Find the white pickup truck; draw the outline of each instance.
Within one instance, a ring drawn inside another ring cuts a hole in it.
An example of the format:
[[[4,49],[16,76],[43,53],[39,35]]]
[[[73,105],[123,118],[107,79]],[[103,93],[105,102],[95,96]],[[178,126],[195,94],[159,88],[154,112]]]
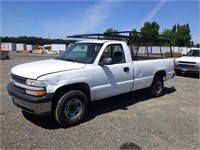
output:
[[[11,82],[8,84],[7,89],[12,98],[14,104],[24,110],[32,114],[39,115],[46,115],[53,114],[58,123],[59,123],[63,126],[71,126],[82,122],[88,111],[90,102],[121,94],[140,89],[147,88],[152,97],[157,97],[162,95],[164,86],[164,81],[171,79],[174,75],[174,59],[172,58],[148,60],[142,60],[136,61],[132,60],[131,54],[126,42],[110,40],[90,40],[78,42],[71,46],[63,53],[58,58],[54,59],[27,63],[15,66],[11,71]]]
[[[175,62],[175,71],[177,75],[181,75],[183,73],[200,74],[200,48],[194,48],[196,49],[191,49],[187,54],[182,57],[176,59]]]

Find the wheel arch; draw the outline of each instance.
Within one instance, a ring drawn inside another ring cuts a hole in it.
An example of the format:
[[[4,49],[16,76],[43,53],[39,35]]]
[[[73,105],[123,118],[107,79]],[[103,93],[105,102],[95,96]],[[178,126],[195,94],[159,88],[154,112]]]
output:
[[[74,83],[76,84],[71,84],[62,86],[57,89],[54,94],[53,98],[53,102],[52,107],[55,107],[57,105],[58,101],[62,96],[64,94],[67,92],[74,90],[78,90],[84,93],[84,95],[85,93],[89,101],[91,101],[91,94],[90,89],[88,84],[84,83]]]
[[[156,72],[154,76],[154,78],[157,76],[166,77],[166,71],[165,70],[161,70],[157,72]]]
[[[153,79],[151,83],[152,86],[154,79],[158,76],[165,78],[166,76],[166,71],[164,70],[160,70],[158,71],[154,74]],[[163,80],[164,82],[164,79]]]

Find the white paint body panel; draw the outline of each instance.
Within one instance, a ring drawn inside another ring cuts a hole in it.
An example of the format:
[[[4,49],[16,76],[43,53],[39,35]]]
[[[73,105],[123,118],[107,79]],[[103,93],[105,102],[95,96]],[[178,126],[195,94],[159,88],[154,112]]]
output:
[[[44,75],[53,73],[65,71],[77,69],[84,68],[85,64],[82,64],[70,62],[58,60],[50,59],[52,60],[47,60],[32,62],[19,65],[18,65],[13,68],[12,68],[11,72],[16,75],[27,78],[36,79],[40,76],[44,76]]]
[[[158,59],[154,60],[150,60],[136,61],[133,62],[134,68],[134,85],[133,90],[136,90],[148,87],[150,86],[153,80],[154,76],[157,72],[162,70],[166,72],[166,76],[165,80],[167,80],[171,79],[174,75],[174,64],[173,59]]]

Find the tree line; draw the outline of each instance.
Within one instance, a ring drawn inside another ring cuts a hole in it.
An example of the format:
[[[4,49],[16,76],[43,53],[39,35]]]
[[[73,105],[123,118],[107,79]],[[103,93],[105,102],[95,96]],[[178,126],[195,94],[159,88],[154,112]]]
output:
[[[7,37],[1,37],[1,41],[3,42],[18,43],[24,43],[34,45],[42,45],[57,44],[67,44],[67,45],[71,43],[74,43],[75,41],[76,40],[71,40],[55,39],[50,39],[39,37],[29,37],[25,36],[13,37],[9,37],[5,36]]]

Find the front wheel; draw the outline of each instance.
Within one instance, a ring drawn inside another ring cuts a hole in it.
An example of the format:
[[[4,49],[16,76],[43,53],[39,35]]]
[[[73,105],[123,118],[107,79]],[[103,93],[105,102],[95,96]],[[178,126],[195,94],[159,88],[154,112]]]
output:
[[[72,126],[77,124],[81,123],[87,114],[89,107],[89,102],[87,97],[84,93],[80,91],[75,90],[65,93],[59,100],[57,106],[55,110],[55,117],[58,122],[59,123],[64,127]]]
[[[149,89],[149,95],[152,97],[158,97],[162,95],[163,93],[164,85],[163,81],[163,77],[161,76],[155,76],[153,80],[152,84]]]

